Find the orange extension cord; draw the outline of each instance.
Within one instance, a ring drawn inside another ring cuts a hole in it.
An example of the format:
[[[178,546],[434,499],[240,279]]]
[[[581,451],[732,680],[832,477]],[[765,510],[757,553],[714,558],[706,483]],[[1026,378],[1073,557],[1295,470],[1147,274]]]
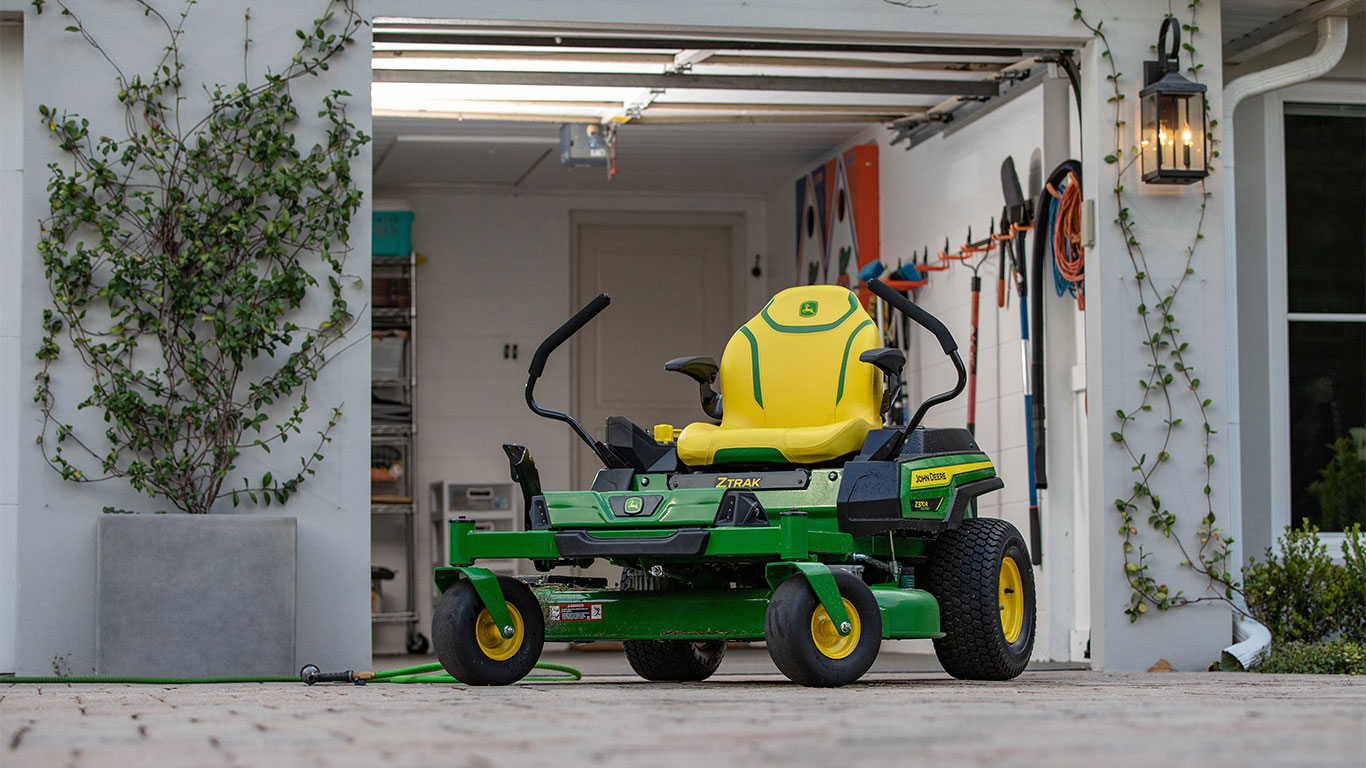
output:
[[[1079,310],[1085,310],[1084,291],[1084,251],[1081,240],[1081,194],[1080,185],[1074,173],[1068,172],[1065,188],[1061,193],[1051,185],[1046,186],[1049,194],[1060,200],[1053,238],[1053,253],[1056,267],[1062,278],[1074,286]]]

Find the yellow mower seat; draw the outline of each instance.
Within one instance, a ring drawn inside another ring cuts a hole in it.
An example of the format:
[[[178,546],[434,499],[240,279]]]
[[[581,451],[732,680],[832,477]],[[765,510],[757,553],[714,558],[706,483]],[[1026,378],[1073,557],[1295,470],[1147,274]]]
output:
[[[832,460],[860,449],[869,430],[881,427],[882,374],[872,365],[859,361],[860,353],[881,347],[880,333],[853,293],[842,286],[799,286],[782,291],[732,336],[723,353],[718,379],[723,409],[722,424],[694,423],[687,426],[676,441],[680,460],[691,467],[740,462],[811,464]]]

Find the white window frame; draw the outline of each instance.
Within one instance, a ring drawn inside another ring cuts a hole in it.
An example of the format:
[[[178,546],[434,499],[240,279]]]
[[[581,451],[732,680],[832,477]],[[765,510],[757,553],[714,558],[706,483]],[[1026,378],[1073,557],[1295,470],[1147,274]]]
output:
[[[1285,103],[1366,104],[1366,91],[1359,82],[1314,81],[1267,93],[1263,98],[1266,174],[1267,329],[1269,373],[1270,506],[1274,542],[1291,523],[1289,376],[1288,336],[1290,320],[1349,321],[1366,322],[1366,314],[1289,313],[1288,308],[1288,252],[1285,191],[1284,108]],[[1321,532],[1320,537],[1335,560],[1339,560],[1345,535],[1340,532]]]

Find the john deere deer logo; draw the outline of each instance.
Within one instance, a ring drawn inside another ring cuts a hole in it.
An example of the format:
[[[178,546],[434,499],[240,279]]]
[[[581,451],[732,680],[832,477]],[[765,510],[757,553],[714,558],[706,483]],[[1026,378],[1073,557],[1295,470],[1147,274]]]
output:
[[[802,317],[813,317],[817,314],[818,305],[818,301],[803,301],[799,308],[799,315]]]
[[[643,508],[643,500],[639,497],[628,497],[624,503],[624,510],[627,514],[632,515],[639,514]]]

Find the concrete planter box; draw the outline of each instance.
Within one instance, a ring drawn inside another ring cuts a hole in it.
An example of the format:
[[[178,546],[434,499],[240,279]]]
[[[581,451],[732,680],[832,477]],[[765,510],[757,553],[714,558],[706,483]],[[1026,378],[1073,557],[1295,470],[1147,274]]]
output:
[[[174,514],[170,515],[108,515],[100,518],[98,531],[97,668],[100,675],[174,677],[293,675],[297,672],[295,653],[296,615],[296,520],[291,517]]]

